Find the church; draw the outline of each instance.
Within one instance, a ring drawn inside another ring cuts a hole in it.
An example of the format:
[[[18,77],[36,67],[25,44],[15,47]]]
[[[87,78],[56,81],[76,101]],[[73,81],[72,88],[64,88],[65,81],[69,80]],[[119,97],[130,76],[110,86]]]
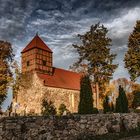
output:
[[[52,101],[57,109],[59,108],[60,104],[65,104],[68,110],[73,113],[78,111],[79,98],[80,92],[80,84],[81,74],[59,68],[53,67],[53,53],[51,49],[47,46],[39,36],[37,33],[36,35],[26,47],[22,50],[21,55],[22,75],[26,74],[26,79],[24,85],[25,86],[20,86],[19,90],[16,96],[17,97],[13,99],[13,110],[20,114],[24,112],[29,113],[33,113],[40,114],[41,112],[41,107],[42,99],[45,98]]]

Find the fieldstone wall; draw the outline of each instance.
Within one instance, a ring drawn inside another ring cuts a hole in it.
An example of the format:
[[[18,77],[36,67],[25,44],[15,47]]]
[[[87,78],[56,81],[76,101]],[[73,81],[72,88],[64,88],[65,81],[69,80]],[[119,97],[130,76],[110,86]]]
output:
[[[38,77],[36,73],[34,73],[27,79],[25,79],[25,83],[23,80],[23,85],[25,85],[26,86],[21,86],[18,92],[17,97],[13,99],[13,112],[15,112],[19,114],[27,114],[31,113],[40,114],[41,112],[41,107],[42,99],[45,98],[54,102],[55,107],[58,109],[61,103],[65,104],[68,110],[73,113],[73,112],[77,112],[78,108],[79,100],[79,91],[75,90],[71,90],[59,88],[56,88],[44,86],[43,81],[41,81]]]
[[[86,135],[102,135],[108,133],[117,133],[121,131],[129,130],[134,129],[138,127],[140,123],[140,114],[99,114],[97,115],[84,115],[64,116],[60,117],[56,116],[51,116],[45,117],[41,116],[31,117],[14,117],[0,118],[0,140],[75,140]]]

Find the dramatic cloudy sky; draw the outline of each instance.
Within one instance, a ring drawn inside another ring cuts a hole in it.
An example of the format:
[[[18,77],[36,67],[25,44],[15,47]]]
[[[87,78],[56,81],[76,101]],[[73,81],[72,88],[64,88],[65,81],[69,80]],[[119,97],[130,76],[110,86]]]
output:
[[[123,60],[124,54],[127,49],[127,42],[128,36],[132,31],[135,24],[136,20],[140,19],[140,0],[0,0],[0,39],[7,40],[11,42],[14,48],[16,55],[16,59],[19,60],[20,52],[33,37],[37,32],[47,44],[54,52],[54,66],[60,67],[68,69],[69,66],[75,61],[78,56],[74,51],[71,46],[72,43],[77,43],[77,39],[76,34],[80,33],[81,34],[85,33],[89,29],[92,24],[99,22],[105,25],[109,30],[108,36],[112,38],[112,48],[113,52],[117,53],[117,57],[115,63],[119,64],[118,68],[114,74],[114,79],[121,77],[125,77],[129,78],[129,76],[123,65]]]

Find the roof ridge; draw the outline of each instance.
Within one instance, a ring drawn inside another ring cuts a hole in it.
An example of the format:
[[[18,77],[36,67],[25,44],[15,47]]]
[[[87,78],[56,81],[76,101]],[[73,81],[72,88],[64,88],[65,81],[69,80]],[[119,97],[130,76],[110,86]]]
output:
[[[45,81],[44,85],[50,87],[62,88],[66,89],[75,90],[80,90],[80,80],[82,75],[78,73],[69,71],[64,69],[53,67],[54,68],[54,72],[53,75],[43,74],[45,73],[37,73],[38,77],[43,80],[45,80]],[[74,80],[71,80],[72,79]]]
[[[80,73],[72,71],[66,69],[53,67],[53,68],[58,69],[69,72],[77,74],[81,75],[80,74]]]
[[[36,48],[36,47],[41,49],[44,50],[48,51],[52,53],[52,51],[45,43],[38,35],[37,33],[32,39],[26,46],[22,51],[21,53],[23,53],[31,49]]]

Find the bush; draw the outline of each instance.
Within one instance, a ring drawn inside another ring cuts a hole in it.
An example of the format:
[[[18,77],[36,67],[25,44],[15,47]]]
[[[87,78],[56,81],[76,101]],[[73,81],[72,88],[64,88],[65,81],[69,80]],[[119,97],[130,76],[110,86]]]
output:
[[[110,111],[113,112],[114,112],[114,105],[112,101],[110,104]]]
[[[45,97],[42,101],[42,110],[41,114],[44,115],[56,115],[56,110],[55,106],[54,106],[52,101],[49,101],[49,103]]]
[[[140,113],[140,109],[135,109],[134,112],[136,113]]]
[[[98,114],[99,112],[97,108],[93,108],[93,114]]]
[[[132,107],[135,109],[140,106],[140,91],[134,91],[134,98],[132,102]]]
[[[59,115],[63,115],[64,111],[67,111],[67,109],[65,105],[66,104],[60,104],[58,111],[59,109]]]

